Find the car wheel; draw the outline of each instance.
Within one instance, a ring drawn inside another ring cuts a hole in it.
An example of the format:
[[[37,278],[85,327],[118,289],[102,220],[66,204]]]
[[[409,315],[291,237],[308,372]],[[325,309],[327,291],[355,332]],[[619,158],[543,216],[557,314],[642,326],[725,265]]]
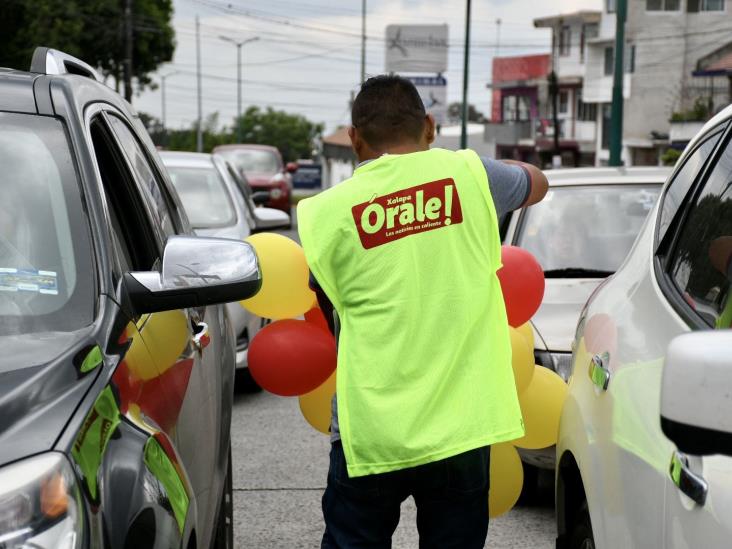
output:
[[[248,368],[236,369],[235,380],[235,389],[237,392],[250,393],[262,392],[262,389],[254,379],[251,374]]]
[[[569,537],[568,549],[595,549],[595,545],[587,502],[585,500],[576,513],[573,520],[570,528]]]
[[[219,506],[214,543],[214,549],[233,549],[233,493],[231,445],[229,445],[227,474],[225,479],[224,488]]]
[[[537,504],[539,493],[539,467],[522,462],[524,480],[518,501],[519,505],[530,506]]]

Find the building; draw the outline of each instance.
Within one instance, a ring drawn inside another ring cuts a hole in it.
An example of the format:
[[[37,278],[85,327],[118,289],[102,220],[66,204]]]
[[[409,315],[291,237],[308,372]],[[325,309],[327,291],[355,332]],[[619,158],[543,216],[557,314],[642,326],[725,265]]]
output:
[[[732,73],[732,22],[728,0],[629,0],[625,35],[623,92],[624,102],[622,157],[626,165],[658,164],[662,152],[670,146],[681,148],[693,134],[694,128],[732,100],[730,77]],[[594,119],[594,126],[581,124],[575,132],[579,142],[594,131],[595,164],[606,165],[608,158],[610,108],[613,82],[616,0],[605,0],[603,12],[584,12],[537,19],[534,26],[552,29],[552,61],[560,82],[560,90],[567,92],[567,102],[560,96],[560,105],[571,103],[576,106],[576,124]]]

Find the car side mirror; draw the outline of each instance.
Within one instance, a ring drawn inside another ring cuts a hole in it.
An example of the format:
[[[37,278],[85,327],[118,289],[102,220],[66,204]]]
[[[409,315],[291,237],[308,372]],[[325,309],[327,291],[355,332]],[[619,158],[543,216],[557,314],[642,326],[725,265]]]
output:
[[[280,210],[264,207],[254,209],[255,227],[254,231],[257,232],[282,228],[289,228],[291,225],[291,220],[290,215]]]
[[[288,162],[285,167],[286,172],[291,173],[295,173],[298,169],[298,164],[294,162]]]
[[[732,364],[730,360],[730,350],[732,346],[732,331],[710,331],[692,332],[676,337],[669,346],[663,372],[661,395],[661,424],[663,432],[682,452],[694,455],[724,454],[732,457]]]
[[[226,239],[180,236],[170,237],[164,249],[161,272],[127,272],[122,279],[122,305],[134,316],[146,313],[237,301],[251,297],[259,291],[262,281],[257,255],[251,245],[246,242]]]
[[[269,200],[270,197],[268,192],[264,191],[257,191],[252,193],[251,198],[255,205],[260,206],[266,204]]]

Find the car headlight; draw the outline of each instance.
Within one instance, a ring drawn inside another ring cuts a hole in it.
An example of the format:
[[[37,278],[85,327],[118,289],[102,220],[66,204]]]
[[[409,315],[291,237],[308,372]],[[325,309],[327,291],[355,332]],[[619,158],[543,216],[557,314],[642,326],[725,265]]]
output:
[[[51,452],[0,468],[0,546],[4,549],[77,549],[83,545],[83,511],[81,505],[81,496],[71,466],[63,454]]]
[[[545,351],[535,350],[535,356],[536,364],[542,366],[546,367],[556,372],[567,383],[572,372],[572,353],[556,353]]]
[[[282,195],[282,191],[280,188],[276,187],[270,190],[270,198],[274,200],[275,200],[279,199]]]

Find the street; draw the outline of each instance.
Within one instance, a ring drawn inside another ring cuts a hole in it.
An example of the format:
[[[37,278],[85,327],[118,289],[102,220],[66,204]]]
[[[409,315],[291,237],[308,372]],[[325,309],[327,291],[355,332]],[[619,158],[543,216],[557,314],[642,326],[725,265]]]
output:
[[[297,398],[282,398],[264,392],[255,394],[236,393],[232,423],[235,548],[278,548],[287,547],[310,548],[319,547],[323,526],[320,502],[325,485],[328,463],[329,438],[313,430],[300,415]],[[535,507],[518,507],[490,523],[487,547],[504,549],[515,548],[549,549],[554,547],[554,514],[550,492],[541,497],[542,505]],[[402,507],[402,517],[394,537],[394,548],[418,548],[414,503],[409,498]],[[543,493],[551,491],[551,487],[543,486]]]

